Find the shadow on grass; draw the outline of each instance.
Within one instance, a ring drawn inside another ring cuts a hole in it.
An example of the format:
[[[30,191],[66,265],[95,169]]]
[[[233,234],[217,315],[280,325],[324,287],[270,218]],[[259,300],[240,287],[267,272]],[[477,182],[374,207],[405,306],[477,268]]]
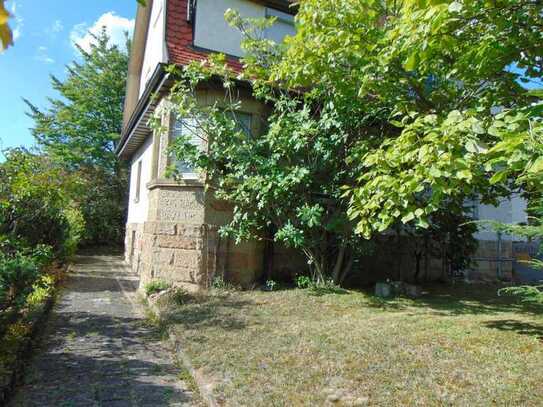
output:
[[[534,336],[543,341],[543,325],[539,324],[507,319],[503,319],[505,320],[488,321],[484,323],[485,327],[496,329],[503,331],[512,331],[522,335]]]
[[[245,308],[256,304],[252,301],[239,299],[235,293],[230,293],[226,294],[215,294],[207,296],[199,296],[193,297],[182,306],[170,307],[165,314],[165,325],[178,324],[186,328],[190,328],[219,327],[225,330],[240,330],[245,328],[246,324],[240,316]]]
[[[322,287],[316,286],[318,287],[313,287],[308,289],[308,294],[312,296],[321,296],[333,294],[338,295],[345,295],[350,293],[346,290],[340,287],[334,287],[330,286],[330,287],[326,286]]]
[[[460,285],[456,286],[436,286],[426,287],[426,292],[422,297],[415,299],[409,299],[400,297],[385,299],[368,292],[369,306],[394,311],[399,311],[416,308],[424,308],[436,314],[447,316],[466,315],[494,315],[502,313],[515,313],[537,315],[543,314],[543,305],[534,303],[522,303],[511,297],[498,296],[498,286],[478,285]]]

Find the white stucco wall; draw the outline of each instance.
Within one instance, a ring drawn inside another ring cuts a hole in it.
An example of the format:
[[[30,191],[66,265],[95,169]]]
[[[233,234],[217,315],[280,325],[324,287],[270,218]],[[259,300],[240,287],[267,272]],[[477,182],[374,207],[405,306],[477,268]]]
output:
[[[502,200],[498,206],[484,205],[479,205],[478,210],[478,220],[492,220],[508,224],[514,224],[528,221],[526,212],[527,204],[525,200],[519,195],[515,195],[508,199]],[[479,232],[474,236],[479,240],[497,240],[497,233],[489,228],[487,227],[479,226]],[[505,235],[501,238],[506,241],[513,240],[518,240],[521,238]]]
[[[148,216],[149,200],[149,192],[146,186],[151,180],[152,168],[153,149],[152,136],[148,136],[145,142],[137,151],[132,158],[130,172],[130,186],[129,197],[128,216],[127,223],[142,223],[146,221]],[[142,162],[140,192],[140,196],[138,201],[136,201],[137,179],[138,163]]]
[[[271,28],[266,34],[268,38],[278,41],[282,40],[285,35],[292,35],[295,33],[294,26],[287,23],[292,17],[284,13],[270,9],[262,5],[246,0],[225,0],[221,1],[213,0],[199,0],[197,4],[195,27],[195,35],[194,42],[195,46],[236,56],[242,56],[243,53],[240,47],[242,36],[238,30],[229,26],[226,22],[224,18],[225,11],[230,8],[239,11],[242,17],[260,18],[271,16],[280,17],[277,21],[276,26]]]
[[[157,65],[167,61],[167,49],[165,41],[165,14],[166,0],[154,0],[151,13],[150,25],[146,42],[145,54],[142,69],[142,74],[140,86],[140,97],[144,91],[147,84]]]

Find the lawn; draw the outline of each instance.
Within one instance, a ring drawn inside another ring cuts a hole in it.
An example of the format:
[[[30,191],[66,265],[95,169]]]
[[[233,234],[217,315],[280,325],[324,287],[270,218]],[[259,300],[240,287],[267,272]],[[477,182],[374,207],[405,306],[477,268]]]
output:
[[[385,301],[363,292],[347,291],[342,294],[316,293],[306,290],[216,292],[170,309],[167,315],[170,331],[174,331],[196,368],[214,384],[214,392],[220,403],[229,406],[356,405],[485,405],[541,405],[543,398],[543,309],[516,303],[509,299],[496,296],[496,288],[480,286],[457,286],[453,287],[435,287],[420,299],[412,300],[403,298]]]

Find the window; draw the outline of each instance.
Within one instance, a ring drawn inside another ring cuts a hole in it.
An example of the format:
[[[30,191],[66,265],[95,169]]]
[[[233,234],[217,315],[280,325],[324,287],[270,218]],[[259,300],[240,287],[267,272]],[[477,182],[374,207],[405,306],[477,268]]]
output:
[[[186,118],[179,118],[175,120],[171,133],[171,138],[172,142],[181,136],[189,138],[192,144],[202,149],[205,147],[204,140],[197,133],[197,127],[194,119]],[[185,179],[198,179],[198,174],[195,168],[188,162],[172,157],[171,163],[182,176]],[[252,115],[244,112],[236,112],[232,114],[232,118],[236,121],[239,130],[243,131],[246,135],[252,135]]]
[[[141,188],[142,168],[142,161],[140,160],[137,165],[136,185],[135,195],[135,199],[134,199],[136,203],[139,202],[140,198]]]
[[[185,137],[189,137],[191,143],[201,148],[204,148],[204,143],[201,137],[197,136],[196,124],[194,119],[186,118],[177,118],[174,123],[171,134],[171,140],[173,141],[182,136]],[[190,179],[197,179],[198,175],[195,168],[189,163],[183,160],[179,160],[175,157],[172,157],[172,163],[180,174],[182,174],[183,178]]]
[[[234,112],[236,113],[232,113],[232,118],[236,121],[238,128],[238,129],[242,131],[248,135],[252,135],[252,115],[248,113],[240,112]]]

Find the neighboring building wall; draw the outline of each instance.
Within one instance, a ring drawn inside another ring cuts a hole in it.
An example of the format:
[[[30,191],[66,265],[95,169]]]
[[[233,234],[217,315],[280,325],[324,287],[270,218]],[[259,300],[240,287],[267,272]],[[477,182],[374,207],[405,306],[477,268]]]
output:
[[[514,242],[525,240],[517,236],[504,235],[500,235],[489,226],[480,225],[478,233],[474,234],[479,243],[479,247],[477,253],[473,256],[475,265],[473,269],[468,271],[468,278],[474,280],[494,280],[499,279],[512,280],[515,260],[513,250]],[[483,221],[488,220],[508,224],[527,223],[527,216],[526,211],[527,205],[525,200],[519,195],[515,195],[509,199],[505,199],[500,202],[498,206],[486,205],[478,205],[475,215],[476,220]]]
[[[145,54],[141,73],[140,88],[140,96],[142,95],[150,78],[157,65],[167,61],[167,51],[165,41],[165,14],[166,0],[153,0],[152,8],[147,39],[145,49]]]

